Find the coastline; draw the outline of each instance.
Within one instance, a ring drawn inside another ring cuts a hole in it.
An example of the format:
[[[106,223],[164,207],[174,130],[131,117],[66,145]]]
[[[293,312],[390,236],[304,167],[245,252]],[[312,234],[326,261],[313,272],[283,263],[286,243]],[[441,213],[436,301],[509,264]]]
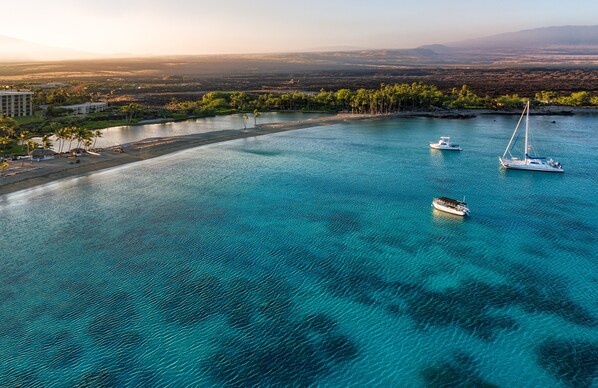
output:
[[[255,128],[244,130],[237,130],[233,129],[180,136],[173,136],[150,138],[140,141],[121,145],[123,153],[116,153],[113,148],[105,149],[99,156],[91,155],[80,157],[75,160],[65,157],[40,162],[28,161],[12,161],[10,166],[0,177],[0,196],[31,188],[67,178],[85,175],[95,172],[172,153],[183,150],[226,141],[259,136],[305,128],[332,125],[351,122],[393,119],[394,118],[421,117],[445,119],[467,119],[480,115],[503,114],[521,114],[517,112],[498,112],[490,110],[468,109],[454,111],[408,111],[390,114],[357,114],[343,113],[298,121],[262,124]],[[598,109],[590,108],[564,111],[564,107],[552,107],[536,113],[542,115],[598,114]]]
[[[520,115],[521,109],[511,110],[499,110],[480,108],[463,108],[461,109],[442,109],[426,111],[411,110],[407,110],[395,113],[373,115],[367,114],[360,114],[359,116],[371,116],[392,118],[393,117],[422,117],[454,119],[465,118],[472,118],[481,115]],[[546,106],[536,107],[529,115],[546,115],[567,116],[581,114],[594,115],[598,115],[598,107],[582,107],[560,106]],[[188,115],[190,116],[179,118],[161,118],[145,119],[134,123],[94,127],[93,130],[102,130],[125,125],[132,126],[138,126],[150,124],[158,124],[182,122],[195,120],[215,116],[204,116]],[[344,115],[355,116],[359,114],[340,113],[321,111],[309,111],[294,110],[290,111],[269,111],[266,113],[321,113],[325,115],[335,116]],[[249,113],[251,112],[238,112],[235,114]]]
[[[172,153],[183,150],[226,141],[259,136],[305,128],[338,124],[340,123],[374,119],[376,115],[363,115],[342,114],[292,122],[264,124],[247,130],[223,130],[189,135],[151,138],[136,142],[124,144],[120,146],[123,152],[115,152],[115,147],[105,149],[99,156],[89,155],[75,158],[62,157],[40,162],[30,161],[12,161],[10,166],[0,177],[0,196],[31,188],[67,178],[85,175],[95,172]],[[389,117],[385,115],[380,118]]]

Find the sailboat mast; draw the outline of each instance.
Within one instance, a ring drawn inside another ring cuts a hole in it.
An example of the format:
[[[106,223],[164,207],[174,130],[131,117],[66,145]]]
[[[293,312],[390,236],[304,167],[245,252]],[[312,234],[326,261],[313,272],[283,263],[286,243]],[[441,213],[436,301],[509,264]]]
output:
[[[529,117],[529,110],[530,104],[529,99],[526,106],[526,112],[525,131],[525,150],[524,152],[526,162],[528,158],[528,137]]]
[[[523,118],[525,113],[525,108],[519,119],[514,131],[506,148],[505,151],[502,156],[504,159],[509,150],[517,132],[521,122]]]

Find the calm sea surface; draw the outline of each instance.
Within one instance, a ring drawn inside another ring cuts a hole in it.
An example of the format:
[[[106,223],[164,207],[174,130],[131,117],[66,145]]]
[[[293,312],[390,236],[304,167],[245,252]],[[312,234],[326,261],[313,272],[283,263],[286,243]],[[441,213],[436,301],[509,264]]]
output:
[[[117,144],[123,144],[142,140],[147,138],[169,136],[178,136],[232,129],[243,129],[244,125],[248,128],[253,128],[255,121],[252,114],[248,114],[249,118],[245,123],[241,114],[228,115],[202,118],[199,119],[165,123],[114,127],[102,130],[102,137],[98,138],[96,142],[96,147],[108,147]],[[284,122],[309,119],[322,116],[324,114],[318,113],[286,112],[269,112],[260,114],[262,115],[256,121],[259,124]],[[55,148],[59,145],[56,141]]]
[[[598,116],[531,117],[531,125],[546,154],[564,164],[565,174],[500,171],[497,157],[503,152],[518,117],[488,116],[469,120],[401,119],[313,128],[212,145],[0,197],[0,216],[3,226],[0,266],[0,386],[205,386],[216,385],[425,386],[493,384],[499,386],[598,386]],[[473,215],[464,219],[437,213],[430,206],[433,196],[466,197]],[[465,149],[460,154],[429,150],[428,143],[448,134]]]

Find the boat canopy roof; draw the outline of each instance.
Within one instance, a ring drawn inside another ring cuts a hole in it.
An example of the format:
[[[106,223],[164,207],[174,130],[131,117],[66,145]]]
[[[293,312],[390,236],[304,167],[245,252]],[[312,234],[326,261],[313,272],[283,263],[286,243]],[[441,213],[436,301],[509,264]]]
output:
[[[457,200],[446,197],[438,197],[440,198],[436,198],[436,200],[443,202],[447,204],[455,206],[462,205],[466,205],[466,203],[462,201]]]

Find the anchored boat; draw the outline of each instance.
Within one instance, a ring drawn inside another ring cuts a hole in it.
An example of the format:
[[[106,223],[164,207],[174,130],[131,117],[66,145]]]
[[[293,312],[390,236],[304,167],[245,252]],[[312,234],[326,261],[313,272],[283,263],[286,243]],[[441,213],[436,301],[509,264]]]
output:
[[[461,216],[469,215],[469,209],[465,202],[445,197],[433,198],[432,206],[438,210],[449,213]]]
[[[443,136],[440,139],[437,143],[430,143],[430,147],[434,149],[445,150],[457,151],[461,151],[463,149],[457,144],[452,144],[451,141],[450,137]]]
[[[499,159],[502,166],[507,169],[512,169],[532,171],[551,172],[563,173],[564,171],[562,165],[552,159],[546,161],[546,158],[538,156],[531,156],[532,147],[528,140],[529,124],[529,115],[530,103],[528,101],[517,124],[505,151]],[[523,159],[515,157],[511,154],[511,150],[517,142],[518,137],[516,137],[520,124],[525,115],[525,136],[524,155]],[[510,157],[506,157],[508,153]]]

